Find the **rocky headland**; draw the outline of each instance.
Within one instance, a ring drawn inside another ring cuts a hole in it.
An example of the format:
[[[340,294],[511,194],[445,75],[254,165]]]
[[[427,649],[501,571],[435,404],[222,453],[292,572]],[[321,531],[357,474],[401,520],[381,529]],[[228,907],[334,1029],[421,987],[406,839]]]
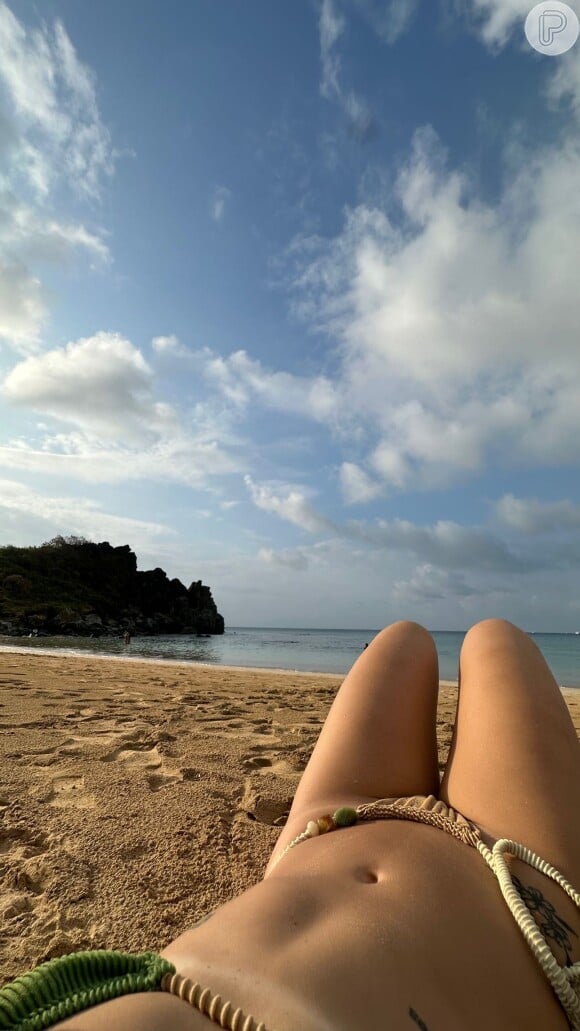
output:
[[[170,579],[161,567],[146,571],[137,571],[137,557],[128,545],[113,547],[107,542],[95,543],[79,538],[57,537],[41,546],[20,548],[11,546],[0,548],[0,635],[17,636],[118,636],[127,632],[136,635],[181,634],[224,634],[224,620],[217,610],[210,588],[199,580],[192,582],[187,589],[178,578]]]

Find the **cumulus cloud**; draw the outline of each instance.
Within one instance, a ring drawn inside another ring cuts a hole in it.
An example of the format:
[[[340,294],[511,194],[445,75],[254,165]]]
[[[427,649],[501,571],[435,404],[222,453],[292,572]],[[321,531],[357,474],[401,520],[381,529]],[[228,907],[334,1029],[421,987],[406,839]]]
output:
[[[552,502],[546,502],[535,499],[525,499],[517,498],[508,493],[494,504],[494,512],[499,522],[508,527],[525,534],[558,533],[569,531],[577,531],[580,527],[580,505],[564,500]]]
[[[217,222],[221,222],[225,214],[226,206],[230,201],[233,193],[226,187],[217,185],[214,189],[210,210],[212,219]]]
[[[245,350],[239,350],[224,358],[216,355],[207,347],[197,354],[202,359],[205,375],[223,394],[230,401],[243,409],[256,399],[268,407],[307,417],[322,422],[331,424],[338,414],[341,404],[340,394],[331,380],[324,376],[302,377],[282,371],[276,372],[265,369],[260,361],[251,359]]]
[[[157,336],[152,339],[152,344],[153,350],[160,354],[166,354],[183,355],[187,353],[187,349],[180,342],[177,336],[173,335],[165,336]]]
[[[118,334],[101,332],[95,335],[26,359],[15,366],[4,380],[2,392],[9,401],[78,425],[94,427],[102,434],[116,436],[128,429],[144,426],[150,420],[163,415],[151,399],[152,371],[137,348]]]
[[[5,400],[21,408],[36,411],[70,427],[64,430],[49,423],[40,426],[40,443],[32,439],[15,439],[0,447],[0,467],[72,477],[87,482],[120,482],[140,479],[182,483],[200,488],[214,477],[247,470],[247,459],[243,452],[243,444],[229,428],[227,413],[211,411],[207,403],[196,405],[186,414],[156,396],[153,371],[137,347],[118,334],[102,332],[19,362],[6,376],[0,391]]]
[[[341,367],[335,390],[349,399],[349,412],[377,439],[366,457],[370,467],[391,489],[444,487],[458,477],[479,472],[490,457],[504,464],[561,464],[576,460],[580,387],[580,353],[577,346],[580,300],[574,271],[580,260],[580,201],[575,186],[580,176],[580,141],[574,132],[558,144],[511,156],[503,192],[497,205],[483,203],[467,173],[448,167],[447,155],[432,127],[427,126],[415,132],[411,154],[397,175],[389,212],[362,204],[347,211],[343,231],[335,238],[308,237],[297,239],[290,251],[297,312],[311,327],[339,340]]]
[[[340,469],[340,480],[343,493],[346,504],[364,503],[377,497],[382,491],[382,485],[374,481],[358,466],[354,463],[348,462],[343,462]]]
[[[312,533],[322,533],[333,532],[337,529],[336,524],[319,513],[311,506],[302,492],[294,488],[278,488],[265,484],[258,484],[247,474],[244,479],[254,504],[264,511],[274,513],[280,518]]]

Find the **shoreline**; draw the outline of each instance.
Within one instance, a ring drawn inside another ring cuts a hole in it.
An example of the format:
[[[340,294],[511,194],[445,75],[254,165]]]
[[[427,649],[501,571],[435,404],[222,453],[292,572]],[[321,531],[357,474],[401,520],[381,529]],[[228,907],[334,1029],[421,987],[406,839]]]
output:
[[[222,665],[224,664],[198,662],[193,660],[167,659],[157,657],[151,658],[143,656],[119,655],[61,650],[0,645],[0,656],[14,654],[32,657],[36,656],[58,660],[91,660],[125,664],[130,663],[137,663],[145,666],[176,667],[189,670],[203,669],[229,672],[269,674],[311,678],[327,678],[344,680],[350,671],[339,673],[308,671],[286,668]],[[580,697],[580,687],[558,684],[561,692],[571,692],[573,696]],[[458,687],[458,679],[450,680],[439,678],[439,687]]]

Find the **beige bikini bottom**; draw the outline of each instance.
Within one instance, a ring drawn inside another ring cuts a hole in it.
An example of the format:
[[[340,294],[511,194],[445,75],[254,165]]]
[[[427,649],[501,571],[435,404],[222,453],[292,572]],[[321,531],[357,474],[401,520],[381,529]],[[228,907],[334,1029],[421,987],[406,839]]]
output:
[[[293,847],[313,837],[362,822],[383,819],[401,819],[424,823],[441,829],[468,845],[477,849],[497,879],[504,899],[524,937],[546,975],[574,1030],[580,1031],[580,961],[564,968],[559,964],[526,905],[513,884],[505,856],[510,855],[517,857],[558,883],[580,910],[580,895],[555,868],[519,843],[506,839],[498,839],[491,849],[483,842],[480,828],[433,795],[382,799],[353,808],[345,807],[309,823],[306,829],[286,846],[274,862],[275,867]],[[232,1031],[268,1031],[265,1025],[210,990],[178,974],[166,974],[162,982],[162,989],[178,996],[197,1008],[217,1024]]]

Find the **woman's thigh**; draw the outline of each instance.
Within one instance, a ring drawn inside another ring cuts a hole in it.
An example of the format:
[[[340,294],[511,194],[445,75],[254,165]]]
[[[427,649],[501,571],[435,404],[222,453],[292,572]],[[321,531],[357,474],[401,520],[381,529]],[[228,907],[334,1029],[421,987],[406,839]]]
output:
[[[339,689],[297,790],[287,823],[276,845],[273,858],[304,828],[309,820],[342,806],[372,801],[379,798],[438,793],[439,781],[436,730],[438,683],[438,657],[433,639],[426,629],[414,622],[400,621],[382,630],[357,660]]]
[[[506,837],[519,841],[562,870],[577,888],[580,882],[580,745],[562,693],[536,643],[525,633],[507,621],[492,618],[474,626],[465,637],[460,658],[460,682],[456,725],[439,797],[496,837]]]

